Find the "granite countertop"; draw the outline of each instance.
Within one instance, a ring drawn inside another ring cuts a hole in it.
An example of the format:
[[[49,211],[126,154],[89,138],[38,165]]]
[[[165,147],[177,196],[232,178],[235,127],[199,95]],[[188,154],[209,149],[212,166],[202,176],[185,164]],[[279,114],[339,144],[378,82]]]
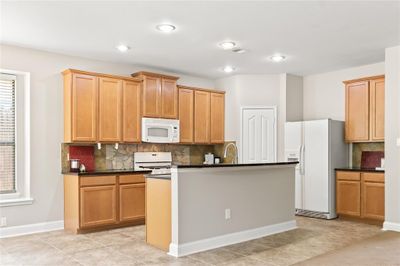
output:
[[[376,172],[383,173],[386,171],[384,170],[378,170],[374,168],[368,168],[352,167],[344,167],[340,168],[335,168],[335,170],[340,171],[348,171],[365,172]]]
[[[229,167],[243,167],[262,166],[267,166],[284,165],[288,165],[297,164],[300,162],[296,161],[291,161],[289,162],[283,162],[269,163],[265,163],[245,164],[228,164],[224,163],[218,164],[200,164],[180,165],[174,165],[175,167],[180,168],[210,168]]]
[[[122,169],[118,170],[112,169],[110,170],[102,170],[86,172],[62,172],[63,175],[77,175],[82,176],[97,175],[101,175],[120,174],[146,174],[152,172],[150,171],[136,171],[132,169]]]

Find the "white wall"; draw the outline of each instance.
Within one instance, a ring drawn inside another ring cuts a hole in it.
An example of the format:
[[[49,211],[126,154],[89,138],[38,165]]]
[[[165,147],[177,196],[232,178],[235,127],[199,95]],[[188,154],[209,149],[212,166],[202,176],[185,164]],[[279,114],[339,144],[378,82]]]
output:
[[[13,226],[59,220],[63,220],[63,183],[60,162],[60,145],[63,141],[63,85],[61,71],[68,68],[73,68],[90,71],[123,75],[127,75],[143,69],[136,66],[110,63],[39,51],[35,50],[3,45],[0,49],[0,68],[31,72],[31,194],[34,199],[33,205],[6,207],[1,208],[1,216],[7,216],[8,226]],[[211,80],[176,74],[182,78],[177,83],[191,86],[204,87],[214,87],[214,82]]]
[[[342,82],[344,81],[368,76],[381,75],[385,73],[385,63],[379,63],[352,68],[345,69],[337,71],[325,73],[306,76],[304,78],[304,119],[307,120],[329,118],[344,121],[345,117],[345,90]]]
[[[399,164],[400,160],[400,147],[396,145],[396,139],[400,137],[400,46],[399,46],[386,49],[385,58],[385,169],[385,219],[384,228],[400,231],[400,168]]]
[[[277,106],[278,116],[278,160],[282,159],[280,156],[281,150],[283,150],[283,138],[281,138],[283,131],[285,121],[283,114],[285,114],[285,107],[281,105],[280,75],[237,75],[226,78],[220,79],[216,81],[216,88],[226,91],[225,120],[225,139],[228,141],[236,141],[240,146],[240,108],[246,106]]]

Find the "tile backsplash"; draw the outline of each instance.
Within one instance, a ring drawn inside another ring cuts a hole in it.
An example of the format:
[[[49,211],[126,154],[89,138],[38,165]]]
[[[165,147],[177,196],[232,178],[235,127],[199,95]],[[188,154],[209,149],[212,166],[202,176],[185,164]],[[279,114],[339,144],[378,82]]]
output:
[[[384,151],[384,142],[375,142],[371,143],[367,142],[369,143],[354,143],[353,146],[352,159],[353,167],[360,167],[361,165],[361,160],[362,152],[365,151]]]
[[[212,145],[193,145],[171,144],[152,144],[148,143],[134,144],[120,144],[117,150],[114,145],[103,144],[100,150],[95,146],[94,152],[95,162],[95,170],[120,169],[133,169],[133,154],[138,151],[161,152],[171,152],[174,165],[175,164],[202,164],[204,160],[204,155],[209,152],[213,153],[224,161],[223,154],[224,146],[231,142],[225,142],[224,144]],[[67,144],[63,143],[61,146],[62,170],[66,173],[69,169],[68,156],[69,146],[78,146],[75,144]],[[231,163],[233,159],[234,155],[233,149],[229,149],[225,162]]]

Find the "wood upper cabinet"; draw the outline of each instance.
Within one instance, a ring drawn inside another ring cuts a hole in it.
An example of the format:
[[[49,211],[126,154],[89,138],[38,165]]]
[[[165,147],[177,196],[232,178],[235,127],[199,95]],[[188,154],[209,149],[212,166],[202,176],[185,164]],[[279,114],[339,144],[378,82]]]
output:
[[[384,141],[384,101],[385,96],[384,87],[385,87],[384,76],[377,76],[375,77],[370,77],[357,80],[345,81],[346,87],[346,141],[352,142]]]
[[[64,138],[66,142],[93,142],[97,140],[97,127],[98,105],[98,80],[96,76],[74,73],[69,72],[64,75],[64,111],[65,115],[64,120]]]
[[[160,109],[161,101],[161,78],[149,76],[145,76],[143,80],[143,116],[150,117],[160,117],[161,115],[161,107]]]
[[[224,143],[224,120],[225,118],[224,114],[225,106],[225,95],[220,93],[211,93],[210,96],[210,106],[211,110],[210,113],[211,117],[210,124],[210,139],[211,143]]]
[[[385,104],[385,81],[383,77],[379,79],[371,80],[370,83],[370,103],[371,109],[370,114],[371,140],[376,141],[384,141],[384,136]]]
[[[117,223],[116,206],[116,185],[108,185],[106,186],[102,186],[84,187],[80,188],[80,225],[82,228],[86,227],[90,227],[104,225],[108,225]]]
[[[122,90],[122,127],[122,142],[141,142],[141,83],[132,81],[123,81]]]
[[[180,143],[193,143],[194,139],[194,90],[190,89],[183,88],[179,88],[179,110],[180,132]]]
[[[211,107],[210,109],[211,100],[210,96],[212,96],[210,92],[196,90],[194,94],[195,105],[194,106],[194,143],[210,143],[210,126],[211,119],[210,115]]]
[[[145,218],[145,183],[141,183],[137,184],[125,184],[119,186],[119,202],[120,206],[119,210],[120,220],[122,222],[131,221],[143,218]]]
[[[178,91],[176,81],[175,79],[162,78],[161,81],[161,117],[166,118],[173,119],[177,119],[178,117]]]
[[[177,77],[160,74],[148,72],[138,72],[131,75],[134,77],[138,77],[143,79],[143,116],[148,117],[162,118],[175,119],[178,117],[178,92],[176,82],[179,78]]]
[[[104,142],[118,142],[121,140],[122,128],[122,80],[117,79],[100,77],[99,80],[99,141]]]
[[[351,83],[346,85],[346,133],[346,140],[350,142],[355,141],[369,141],[369,82],[367,81],[360,81],[362,82]]]

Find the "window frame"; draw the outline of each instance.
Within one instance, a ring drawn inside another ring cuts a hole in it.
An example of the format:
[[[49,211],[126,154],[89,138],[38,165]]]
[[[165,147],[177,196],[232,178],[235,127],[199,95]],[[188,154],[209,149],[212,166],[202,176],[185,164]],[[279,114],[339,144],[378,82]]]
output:
[[[28,72],[19,71],[4,69],[0,69],[1,74],[16,76],[15,89],[15,167],[15,192],[7,193],[0,193],[0,207],[20,205],[30,204],[34,203],[31,197],[30,182],[30,73]]]

